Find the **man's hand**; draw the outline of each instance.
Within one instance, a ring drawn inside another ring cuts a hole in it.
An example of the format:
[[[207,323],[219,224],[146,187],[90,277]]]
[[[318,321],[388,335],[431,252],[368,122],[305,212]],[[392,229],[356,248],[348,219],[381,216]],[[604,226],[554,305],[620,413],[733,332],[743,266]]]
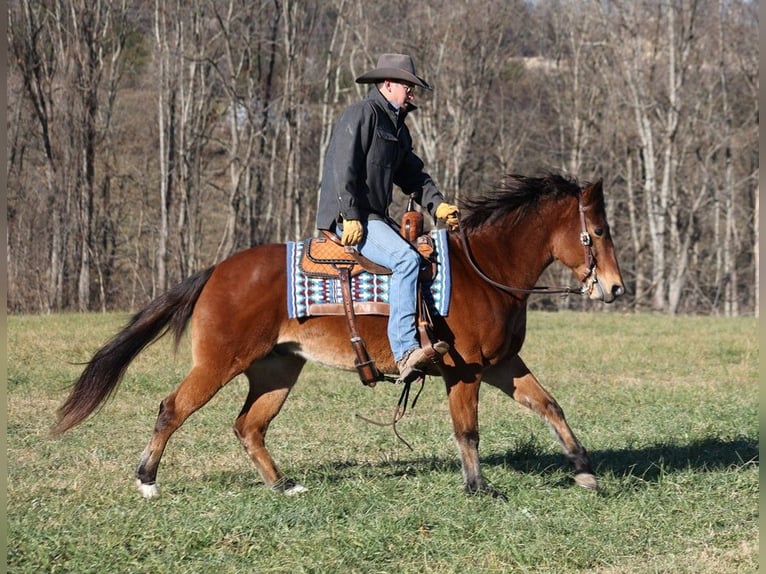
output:
[[[446,203],[441,203],[437,208],[435,212],[436,219],[441,219],[445,221],[450,231],[456,231],[459,226],[459,219],[458,221],[459,210],[457,206]]]
[[[344,220],[341,238],[341,243],[345,246],[351,246],[356,245],[362,241],[363,235],[363,227],[361,221],[357,220]]]

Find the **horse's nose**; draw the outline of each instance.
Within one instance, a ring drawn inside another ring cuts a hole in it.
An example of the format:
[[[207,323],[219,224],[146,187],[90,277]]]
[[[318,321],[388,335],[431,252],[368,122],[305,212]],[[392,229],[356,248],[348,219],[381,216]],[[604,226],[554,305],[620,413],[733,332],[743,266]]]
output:
[[[612,287],[611,292],[614,298],[618,297],[624,294],[625,290],[624,286],[621,284],[614,284]]]

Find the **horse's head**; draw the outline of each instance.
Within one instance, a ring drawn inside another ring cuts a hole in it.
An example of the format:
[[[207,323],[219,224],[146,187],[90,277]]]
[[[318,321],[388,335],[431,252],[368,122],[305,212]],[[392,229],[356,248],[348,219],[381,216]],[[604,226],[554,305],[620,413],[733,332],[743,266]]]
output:
[[[480,196],[465,199],[460,206],[465,210],[460,224],[466,247],[470,236],[476,251],[490,260],[511,262],[503,268],[495,270],[495,279],[489,278],[478,268],[468,248],[468,260],[483,279],[503,291],[514,293],[553,292],[572,293],[570,288],[553,289],[533,286],[545,268],[556,259],[572,270],[583,285],[582,292],[592,298],[610,303],[625,291],[607,222],[601,181],[582,187],[573,179],[555,174],[537,177],[508,174],[493,191]]]
[[[561,233],[556,234],[553,246],[554,257],[570,268],[583,284],[583,290],[590,298],[610,303],[624,293],[625,289],[615,252],[606,215],[602,182],[600,181],[583,188],[577,199],[578,205],[567,218]]]

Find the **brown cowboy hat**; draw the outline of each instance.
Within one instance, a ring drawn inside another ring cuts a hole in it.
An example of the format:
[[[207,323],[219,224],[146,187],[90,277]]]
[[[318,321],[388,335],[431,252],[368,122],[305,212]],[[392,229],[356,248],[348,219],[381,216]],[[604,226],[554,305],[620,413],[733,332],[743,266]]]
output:
[[[406,82],[419,86],[427,90],[432,90],[431,86],[423,79],[416,75],[414,62],[411,56],[403,54],[382,54],[378,60],[376,68],[356,78],[356,82],[363,84],[380,82],[384,80],[390,80]]]

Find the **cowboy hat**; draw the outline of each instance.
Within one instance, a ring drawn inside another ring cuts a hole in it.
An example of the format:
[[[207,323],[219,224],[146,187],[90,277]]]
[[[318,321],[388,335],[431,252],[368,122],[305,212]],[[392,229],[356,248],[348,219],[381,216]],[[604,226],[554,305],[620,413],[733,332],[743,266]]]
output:
[[[431,86],[423,79],[416,75],[415,70],[414,62],[411,56],[402,54],[382,54],[378,60],[376,68],[356,78],[356,82],[361,84],[372,83],[376,83],[385,80],[392,80],[406,82],[419,86],[427,90],[432,90]]]

